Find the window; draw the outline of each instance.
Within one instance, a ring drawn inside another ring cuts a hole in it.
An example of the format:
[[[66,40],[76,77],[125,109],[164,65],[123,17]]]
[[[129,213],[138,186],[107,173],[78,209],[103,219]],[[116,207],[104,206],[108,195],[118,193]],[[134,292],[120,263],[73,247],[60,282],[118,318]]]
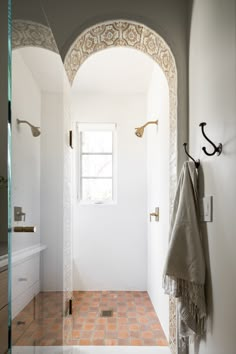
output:
[[[114,173],[115,165],[114,140],[115,142],[116,124],[83,124],[78,124],[79,132],[79,144],[80,158],[79,164],[80,168],[79,198],[80,202],[85,203],[103,204],[115,202]]]

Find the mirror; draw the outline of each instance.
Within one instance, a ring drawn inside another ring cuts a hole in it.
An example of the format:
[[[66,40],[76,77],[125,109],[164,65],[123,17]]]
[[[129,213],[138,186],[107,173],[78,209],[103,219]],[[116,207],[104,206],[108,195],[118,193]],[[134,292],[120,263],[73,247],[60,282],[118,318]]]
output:
[[[11,300],[12,346],[19,348],[29,346],[62,345],[64,340],[63,335],[63,324],[68,312],[68,303],[70,296],[70,276],[63,271],[70,260],[70,202],[71,194],[68,185],[70,178],[70,160],[69,131],[70,127],[69,98],[70,87],[58,49],[43,8],[40,1],[24,0],[20,1],[15,0],[12,4],[12,116],[11,129],[12,133],[11,154],[12,181],[11,185],[12,203],[11,215],[12,223],[10,264],[11,272]],[[54,331],[55,335],[47,336],[50,331]]]

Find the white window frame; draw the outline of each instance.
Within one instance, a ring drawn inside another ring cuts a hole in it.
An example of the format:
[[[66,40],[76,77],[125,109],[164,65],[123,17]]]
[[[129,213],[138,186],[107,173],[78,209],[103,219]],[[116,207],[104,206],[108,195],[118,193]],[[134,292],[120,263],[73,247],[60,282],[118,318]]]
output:
[[[116,180],[117,172],[117,123],[84,123],[76,122],[77,138],[77,146],[79,151],[78,156],[78,171],[77,195],[79,204],[84,205],[113,205],[117,203],[117,184]],[[109,177],[112,181],[112,199],[105,201],[103,200],[99,201],[82,200],[82,179],[110,179],[107,177],[83,177],[82,174],[82,163],[81,163],[83,155],[112,155],[112,177]],[[93,132],[102,131],[112,131],[112,153],[82,153],[81,143],[82,145],[81,133],[85,132],[88,131],[95,131]]]

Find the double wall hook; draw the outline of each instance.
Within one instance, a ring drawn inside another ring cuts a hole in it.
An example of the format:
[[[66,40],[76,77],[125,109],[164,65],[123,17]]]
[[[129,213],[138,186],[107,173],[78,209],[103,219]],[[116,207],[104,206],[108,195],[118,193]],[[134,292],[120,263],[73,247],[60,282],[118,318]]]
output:
[[[218,156],[221,154],[222,150],[222,145],[221,143],[217,146],[207,137],[204,131],[204,127],[205,127],[207,123],[203,122],[198,125],[201,127],[203,136],[204,136],[207,141],[213,146],[214,150],[212,153],[210,153],[206,151],[206,147],[202,147],[202,149],[206,155],[211,156],[215,155],[217,152]]]
[[[188,152],[186,148],[187,147],[187,143],[185,143],[183,144],[186,155],[195,163],[195,167],[198,168],[200,165],[200,160],[195,160]]]

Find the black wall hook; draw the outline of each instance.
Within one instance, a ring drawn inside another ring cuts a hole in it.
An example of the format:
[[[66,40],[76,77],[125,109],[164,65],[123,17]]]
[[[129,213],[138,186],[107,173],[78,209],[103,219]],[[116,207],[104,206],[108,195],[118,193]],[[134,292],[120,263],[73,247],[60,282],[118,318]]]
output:
[[[185,143],[183,144],[186,155],[195,163],[195,167],[198,168],[200,165],[200,160],[198,160],[196,161],[188,152],[186,148],[187,147],[187,143]]]
[[[222,150],[222,145],[221,143],[217,146],[207,137],[204,131],[204,127],[205,127],[207,123],[203,122],[198,125],[201,127],[203,136],[204,136],[207,141],[213,146],[214,150],[212,153],[210,153],[206,151],[206,147],[202,147],[202,149],[206,155],[211,156],[215,155],[217,152],[218,156],[221,154]]]

